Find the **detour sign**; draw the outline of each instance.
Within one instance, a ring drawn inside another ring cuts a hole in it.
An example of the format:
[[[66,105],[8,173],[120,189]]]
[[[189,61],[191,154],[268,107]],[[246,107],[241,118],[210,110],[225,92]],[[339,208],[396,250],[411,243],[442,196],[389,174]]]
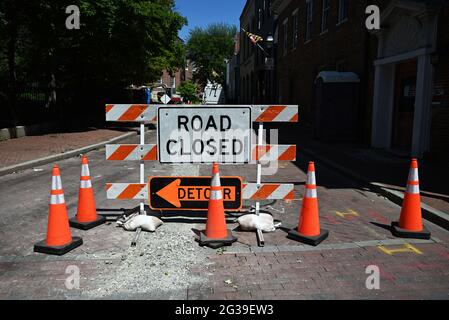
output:
[[[149,205],[151,209],[156,210],[207,210],[208,206],[208,201],[210,193],[211,176],[207,177],[149,177]],[[242,206],[242,181],[240,177],[220,177],[221,183],[225,210],[239,210]]]

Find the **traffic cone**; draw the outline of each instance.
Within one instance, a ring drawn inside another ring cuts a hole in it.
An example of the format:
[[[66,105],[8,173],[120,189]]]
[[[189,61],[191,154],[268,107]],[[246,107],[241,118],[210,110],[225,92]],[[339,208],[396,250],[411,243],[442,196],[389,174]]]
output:
[[[418,167],[418,163],[417,159],[412,159],[409,174],[407,185],[407,189],[404,196],[399,222],[392,222],[392,232],[394,236],[405,238],[430,239],[431,235],[429,231],[423,226],[419,186]]]
[[[71,234],[68,220],[68,216],[62,186],[59,167],[55,165],[52,170],[52,183],[51,196],[49,210],[47,233],[46,239],[35,244],[34,247],[34,252],[58,255],[62,255],[81,245],[83,242],[81,237],[72,237]]]
[[[232,235],[231,231],[227,229],[224,210],[223,197],[222,188],[220,182],[219,168],[217,163],[213,163],[212,178],[209,201],[208,204],[208,209],[206,229],[200,233],[199,242],[200,246],[208,246],[214,249],[230,245],[238,239]]]
[[[300,215],[298,227],[295,229],[290,230],[287,237],[293,240],[316,246],[326,239],[329,235],[329,231],[320,228],[318,204],[314,162],[309,162],[305,196],[302,205],[302,209]]]
[[[91,181],[87,157],[83,154],[82,161],[82,165],[80,181],[80,186],[79,193],[77,214],[74,218],[70,219],[70,226],[76,228],[84,230],[88,230],[104,223],[107,219],[103,216],[97,215],[94,194]]]

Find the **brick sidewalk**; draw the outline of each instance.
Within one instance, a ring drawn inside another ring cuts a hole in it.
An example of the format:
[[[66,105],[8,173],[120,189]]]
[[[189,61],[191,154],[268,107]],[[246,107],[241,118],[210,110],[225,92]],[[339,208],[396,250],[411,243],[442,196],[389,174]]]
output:
[[[36,159],[77,149],[117,137],[126,133],[125,131],[89,128],[79,132],[59,133],[54,133],[36,136],[28,136],[0,142],[0,167],[6,167]]]
[[[313,138],[313,129],[304,123],[300,126],[296,126],[294,132],[296,136],[285,137],[284,139],[297,144],[299,153],[301,156],[301,150],[306,149],[329,160],[338,165],[348,169],[361,176],[368,181],[382,184],[393,190],[404,192],[408,175],[410,159],[396,156],[386,151],[374,149],[352,143],[328,142],[318,141]],[[449,181],[449,172],[444,164],[428,162],[421,160],[419,164],[419,171],[421,195],[423,203],[449,214],[449,190],[447,181]]]

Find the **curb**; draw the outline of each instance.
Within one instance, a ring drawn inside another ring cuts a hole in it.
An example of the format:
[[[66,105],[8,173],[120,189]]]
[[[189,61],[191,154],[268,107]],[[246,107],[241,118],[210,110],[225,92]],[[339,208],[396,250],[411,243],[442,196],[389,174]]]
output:
[[[110,144],[121,141],[137,134],[137,132],[130,132],[109,140],[77,149],[73,150],[63,153],[49,156],[29,161],[6,167],[0,169],[0,176],[6,175],[12,173],[23,170],[50,163],[56,161],[73,157],[78,155],[84,153],[104,147],[106,144]]]
[[[364,177],[355,172],[334,163],[330,160],[317,154],[309,149],[303,148],[302,151],[309,156],[351,178],[365,185],[369,186],[370,189],[383,196],[397,205],[402,206],[404,196],[403,193],[398,191],[389,189],[385,186],[383,184],[370,182]],[[449,231],[449,215],[422,202],[421,201],[421,206],[423,218]]]
[[[12,127],[0,129],[0,141],[4,141],[8,140],[36,134],[47,131],[57,125],[57,122],[45,122],[43,123],[24,126],[20,125]]]

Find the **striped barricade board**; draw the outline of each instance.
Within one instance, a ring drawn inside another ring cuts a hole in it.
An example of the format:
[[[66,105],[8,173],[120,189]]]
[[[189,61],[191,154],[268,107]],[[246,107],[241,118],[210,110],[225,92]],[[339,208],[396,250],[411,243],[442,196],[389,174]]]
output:
[[[113,145],[106,145],[106,159],[110,161],[138,161],[142,160],[147,161],[157,161],[157,145],[153,144],[137,145],[139,144],[115,144]]]
[[[252,151],[252,160],[255,161],[265,162],[282,161],[296,161],[296,145],[270,145],[260,146],[254,145]]]
[[[106,104],[106,121],[129,122],[136,122],[155,123],[157,120],[157,110],[159,106],[166,106],[163,105],[131,104]],[[298,106],[294,105],[251,105],[252,113],[252,121],[262,123],[273,122],[298,122],[299,116]],[[226,108],[238,107],[239,106],[223,105],[214,105],[215,108],[221,107]],[[187,107],[192,108],[192,107],[205,108],[205,105],[184,105]]]
[[[106,145],[106,159],[110,161],[138,161],[142,160],[147,161],[157,161],[157,145],[153,144],[138,145],[138,144],[115,144],[111,145]],[[261,146],[253,145],[251,156],[253,161],[269,162],[278,161],[296,161],[296,145],[269,145]]]
[[[294,200],[294,184],[268,183],[264,183],[259,186],[255,183],[243,183],[243,193],[242,198],[246,200]],[[148,191],[148,184],[126,183],[109,183],[106,185],[107,195],[107,199],[130,200],[148,199],[149,196]]]

